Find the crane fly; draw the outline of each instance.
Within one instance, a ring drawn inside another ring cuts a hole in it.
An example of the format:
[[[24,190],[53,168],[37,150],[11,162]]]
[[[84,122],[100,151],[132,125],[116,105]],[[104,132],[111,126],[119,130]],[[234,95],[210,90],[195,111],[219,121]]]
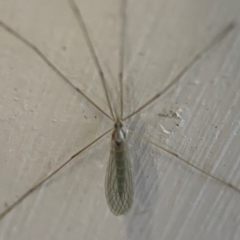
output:
[[[224,28],[178,73],[176,77],[171,80],[169,84],[156,94],[140,107],[127,116],[123,116],[123,95],[124,57],[124,45],[126,36],[125,32],[126,22],[125,18],[126,12],[126,0],[121,0],[121,42],[119,71],[120,113],[112,108],[109,92],[107,85],[105,76],[96,53],[80,10],[74,1],[75,0],[68,0],[69,5],[75,17],[82,32],[100,78],[111,115],[109,115],[104,111],[94,102],[80,89],[74,86],[71,82],[37,47],[6,24],[0,20],[0,26],[19,40],[37,54],[57,75],[86,99],[91,104],[107,117],[113,121],[114,127],[109,130],[79,151],[66,161],[54,171],[41,181],[31,188],[16,201],[0,214],[0,220],[8,213],[25,199],[29,195],[43,184],[75,158],[76,156],[80,154],[112,131],[110,156],[107,167],[105,182],[105,193],[107,202],[111,212],[115,215],[121,215],[125,214],[130,210],[133,203],[134,192],[131,162],[129,155],[127,137],[127,131],[124,125],[125,120],[129,119],[146,108],[162,96],[180,80],[198,60],[225,37],[234,27],[234,23],[230,23]],[[144,139],[159,148],[171,154],[199,171],[232,188],[236,191],[240,192],[237,188],[210,174],[183,159],[173,152],[149,140],[142,136],[137,136]]]

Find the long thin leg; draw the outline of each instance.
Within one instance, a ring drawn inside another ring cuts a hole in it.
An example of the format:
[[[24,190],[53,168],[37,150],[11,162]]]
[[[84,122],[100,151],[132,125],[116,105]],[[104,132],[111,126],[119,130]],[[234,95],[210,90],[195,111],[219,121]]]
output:
[[[115,119],[112,107],[110,101],[109,95],[107,89],[106,82],[103,71],[102,71],[100,63],[97,56],[88,32],[86,25],[84,21],[81,13],[74,0],[68,0],[68,2],[76,18],[81,30],[82,30],[85,40],[88,46],[90,52],[92,56],[98,72],[104,89],[105,95],[107,99],[108,105],[113,119]]]
[[[123,117],[123,83],[124,65],[125,50],[126,32],[126,4],[127,6],[126,0],[122,0],[121,3],[121,20],[120,39],[120,48],[119,73],[120,94],[120,114],[121,120]]]
[[[144,104],[135,111],[123,119],[124,120],[125,120],[133,116],[141,111],[152,103],[159,98],[169,90],[172,86],[176,84],[189,69],[205,54],[213,47],[222,40],[223,40],[226,35],[235,27],[235,24],[232,22],[226,26],[214,39],[198,53],[191,61],[169,84],[160,92],[154,96]]]
[[[114,119],[111,117],[106,113],[95,103],[82,92],[79,88],[75,87],[67,77],[50,61],[35,45],[30,42],[25,38],[18,33],[6,24],[4,22],[0,21],[0,26],[23,43],[24,44],[35,52],[51,69],[62,79],[75,90],[79,93],[96,108],[107,117],[112,120]]]
[[[159,145],[155,143],[149,139],[145,137],[138,134],[131,130],[128,130],[134,134],[138,135],[139,138],[143,139],[149,143],[159,148],[175,157],[200,172],[207,176],[212,178],[224,185],[228,187],[232,188],[232,189],[240,194],[240,189],[234,186],[230,183],[224,181],[219,178],[216,177],[196,166],[185,159],[181,157],[177,154],[166,148]]]
[[[97,138],[92,142],[79,151],[73,155],[72,155],[70,159],[69,159],[55,170],[49,175],[42,180],[31,188],[25,193],[16,201],[12,204],[4,211],[0,214],[0,219],[1,219],[7,214],[15,207],[19,204],[28,196],[37,189],[41,186],[48,180],[52,177],[58,172],[65,166],[72,161],[75,157],[83,152],[98,141],[112,130],[111,128],[110,130],[109,130]]]
[[[148,142],[170,154],[176,157],[180,160],[202,173],[208,176],[209,177],[210,177],[223,184],[226,186],[231,188],[240,194],[240,190],[236,187],[234,186],[230,183],[224,181],[212,175],[198,167],[194,165],[185,159],[181,157],[177,154],[157,144],[151,141],[148,141]]]

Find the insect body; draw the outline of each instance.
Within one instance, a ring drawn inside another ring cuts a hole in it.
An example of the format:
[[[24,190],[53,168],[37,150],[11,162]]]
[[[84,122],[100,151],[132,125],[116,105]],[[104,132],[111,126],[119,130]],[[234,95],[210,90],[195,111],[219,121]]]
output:
[[[109,159],[105,181],[105,188],[106,198],[110,209],[115,215],[119,215],[126,214],[131,207],[133,200],[133,191],[132,170],[131,163],[128,152],[128,148],[126,142],[126,133],[120,120],[117,120],[114,126],[114,130],[112,135],[110,159]]]

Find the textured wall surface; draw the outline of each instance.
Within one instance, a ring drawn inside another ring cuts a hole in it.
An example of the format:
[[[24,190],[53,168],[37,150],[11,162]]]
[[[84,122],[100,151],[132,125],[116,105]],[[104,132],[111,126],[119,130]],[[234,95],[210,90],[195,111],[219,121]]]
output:
[[[106,168],[109,156],[111,135],[109,134],[83,152],[42,186],[27,197],[0,220],[0,240],[16,239],[55,240],[65,239],[98,240],[174,240],[240,240],[240,95],[240,0],[234,0],[128,0],[126,12],[126,30],[124,76],[124,117],[146,102],[149,98],[163,89],[186,65],[202,49],[231,21],[235,21],[236,27],[218,44],[211,49],[161,98],[152,105],[126,122],[126,126],[138,135],[129,132],[128,138],[130,155],[133,163],[135,190],[134,203],[128,215],[117,217],[110,212],[105,199],[104,184]],[[58,76],[35,52],[0,26],[0,213],[4,211],[27,191],[76,153],[113,126],[112,122]],[[77,87],[109,114],[109,110],[99,76],[81,31],[66,0],[0,0],[0,19],[33,44]],[[119,107],[118,75],[120,40],[120,0],[75,0],[81,11],[107,80],[108,88],[115,107]],[[142,139],[139,134],[174,153],[167,152]]]

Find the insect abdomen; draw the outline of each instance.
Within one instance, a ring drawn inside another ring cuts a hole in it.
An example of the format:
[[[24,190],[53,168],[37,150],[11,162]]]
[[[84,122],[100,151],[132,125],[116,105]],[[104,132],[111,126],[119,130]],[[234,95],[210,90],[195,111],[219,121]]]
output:
[[[131,167],[131,163],[128,154],[128,150],[124,143],[116,144],[113,140],[112,144],[112,148],[109,161],[108,163],[107,172],[105,180],[105,188],[106,198],[110,209],[114,215],[121,215],[126,214],[129,210],[132,204],[133,200],[133,187]]]
[[[123,195],[124,194],[125,190],[126,176],[125,172],[126,170],[125,160],[124,155],[124,151],[121,151],[116,153],[116,155],[117,155],[115,160],[116,162],[116,173],[118,193],[120,197],[121,199]]]

